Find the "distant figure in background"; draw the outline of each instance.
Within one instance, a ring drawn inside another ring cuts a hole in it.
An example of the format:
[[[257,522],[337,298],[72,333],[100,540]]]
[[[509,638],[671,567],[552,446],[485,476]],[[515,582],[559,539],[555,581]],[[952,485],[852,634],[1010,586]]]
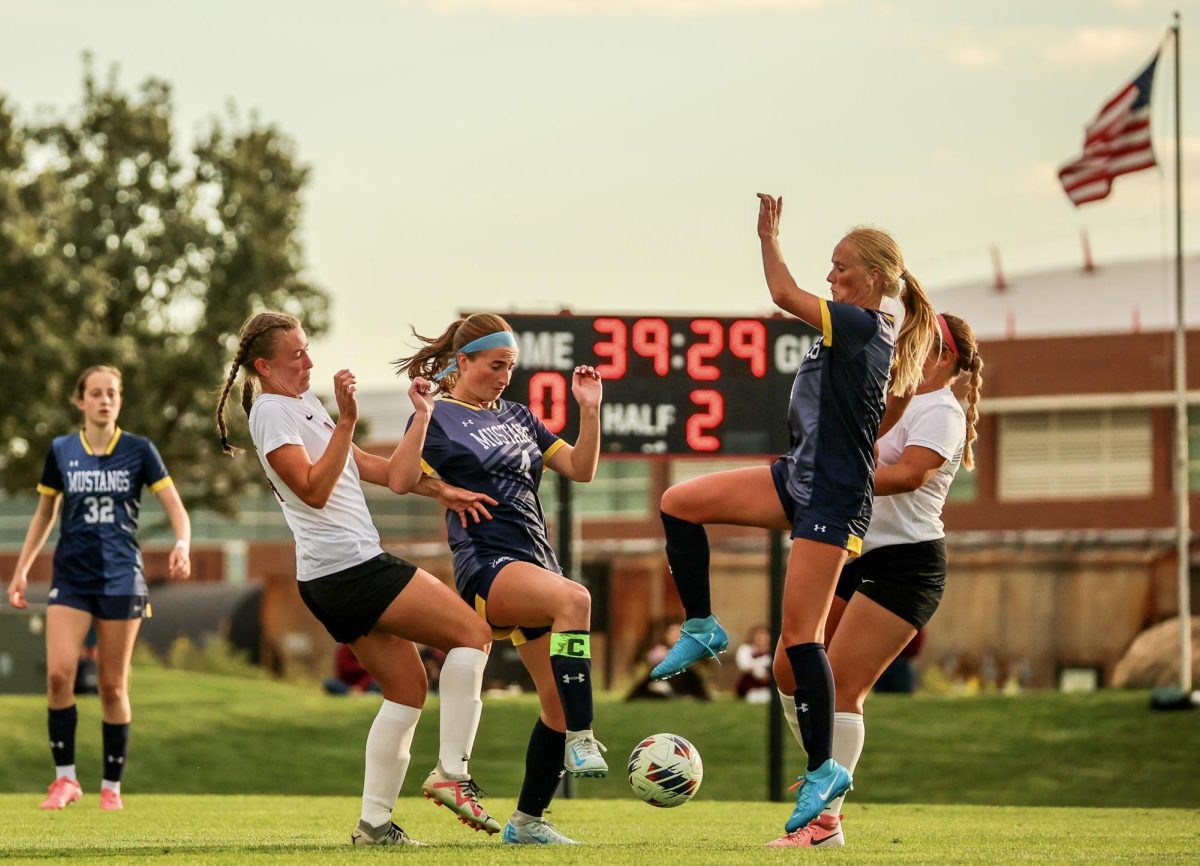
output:
[[[677,622],[671,622],[662,626],[659,636],[646,651],[643,656],[646,667],[645,675],[631,690],[626,697],[627,701],[646,699],[661,699],[691,697],[706,701],[712,700],[703,679],[695,669],[689,669],[668,680],[654,680],[649,673],[651,669],[663,661],[673,644],[680,639],[682,624]]]
[[[735,686],[736,694],[750,703],[768,703],[771,699],[773,649],[770,631],[767,626],[760,624],[755,626],[749,631],[745,643],[738,647],[735,656],[737,667],[741,674]]]
[[[86,635],[80,654],[75,680],[74,695],[99,695],[99,688],[97,666],[97,640],[95,628],[94,622]]]
[[[55,811],[82,798],[82,788],[76,777],[75,744],[77,713],[74,695],[81,652],[88,630],[95,627],[98,681],[103,717],[102,731],[104,759],[99,808],[110,812],[124,809],[120,788],[127,756],[131,719],[128,685],[133,647],[143,618],[151,615],[141,553],[136,536],[143,487],[159,497],[177,539],[168,563],[171,579],[189,577],[190,520],[159,453],[149,439],[123,432],[117,424],[123,400],[121,371],[109,366],[93,366],[84,371],[76,383],[74,403],[84,417],[83,429],[54,439],[37,490],[41,494],[7,591],[10,605],[23,610],[29,570],[44,545],[61,509],[62,517],[46,614],[49,741],[57,773],[40,808]]]
[[[445,662],[446,654],[435,648],[422,645],[419,650],[431,691],[438,693],[442,667]]]
[[[339,643],[335,652],[334,665],[334,676],[325,679],[323,685],[327,693],[339,696],[353,693],[360,694],[382,692],[369,671],[360,663],[350,646],[344,643]]]

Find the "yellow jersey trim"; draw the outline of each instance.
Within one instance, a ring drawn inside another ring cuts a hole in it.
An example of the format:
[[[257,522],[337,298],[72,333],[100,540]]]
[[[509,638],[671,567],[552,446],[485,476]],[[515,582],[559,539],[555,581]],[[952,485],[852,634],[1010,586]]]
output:
[[[166,476],[148,487],[150,492],[156,494],[162,490],[174,485],[173,479],[169,476]]]
[[[491,629],[494,640],[510,639],[514,646],[519,646],[527,642],[525,635],[519,627],[493,627],[488,620],[486,610],[486,600],[481,596],[475,595],[475,611]]]
[[[442,397],[441,399],[448,402],[468,408],[474,411],[483,411],[483,407],[474,405],[449,397]]]
[[[561,439],[557,439],[542,455],[543,463],[547,463],[566,443]]]
[[[819,298],[820,311],[821,315],[821,322],[823,337],[822,344],[827,347],[832,347],[833,335],[831,319],[828,303],[825,299]]]
[[[36,487],[37,492],[42,495],[54,497],[61,495],[62,491],[50,487],[39,483]]]
[[[122,434],[122,429],[117,427],[102,456],[106,456],[112,454]],[[89,455],[94,456],[94,453],[85,436],[85,432],[82,428],[79,433],[81,443],[85,451]]]
[[[420,465],[424,474],[431,477],[438,477],[438,473],[434,470],[432,466],[422,459]]]
[[[845,547],[850,553],[852,558],[861,555],[862,547],[862,539],[852,534],[848,534],[848,535]]]

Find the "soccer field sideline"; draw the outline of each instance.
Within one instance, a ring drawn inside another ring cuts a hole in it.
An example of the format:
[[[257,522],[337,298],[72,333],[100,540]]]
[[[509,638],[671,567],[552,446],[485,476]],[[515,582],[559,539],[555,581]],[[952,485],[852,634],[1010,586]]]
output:
[[[35,795],[0,794],[0,858],[7,862],[45,863],[58,861],[226,864],[257,863],[350,863],[386,855],[429,864],[550,863],[644,864],[649,861],[718,864],[737,862],[779,862],[805,854],[764,849],[763,844],[778,835],[789,808],[784,804],[702,800],[674,810],[658,810],[630,800],[559,801],[551,820],[586,844],[570,849],[515,849],[460,826],[449,814],[416,797],[401,798],[395,817],[415,837],[430,844],[425,850],[385,851],[351,848],[346,840],[357,818],[357,798],[130,794],[125,813],[100,813],[94,791],[83,800],[60,813],[40,813]],[[1041,808],[867,804],[846,807],[847,847],[815,856],[851,863],[990,863],[1023,860],[1044,862],[1194,862],[1200,847],[1200,811],[1184,809]],[[496,814],[507,814],[514,804],[509,798],[489,799]]]

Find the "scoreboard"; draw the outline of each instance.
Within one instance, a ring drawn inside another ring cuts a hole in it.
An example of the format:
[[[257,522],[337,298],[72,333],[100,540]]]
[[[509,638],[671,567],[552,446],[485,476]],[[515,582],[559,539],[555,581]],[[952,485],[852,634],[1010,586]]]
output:
[[[788,450],[787,404],[795,372],[820,333],[801,321],[788,318],[749,318],[599,315],[536,315],[510,314],[505,316],[517,335],[520,355],[504,397],[527,404],[549,429],[573,443],[577,437],[579,412],[569,389],[573,367],[593,365],[602,375],[604,395],[601,407],[601,448],[604,453],[694,455],[776,455]]]

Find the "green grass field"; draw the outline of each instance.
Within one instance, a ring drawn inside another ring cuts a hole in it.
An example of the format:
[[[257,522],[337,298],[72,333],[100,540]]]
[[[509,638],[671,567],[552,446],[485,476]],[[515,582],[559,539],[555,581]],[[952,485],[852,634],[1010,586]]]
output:
[[[869,705],[867,750],[856,774],[856,790],[846,808],[848,846],[833,857],[850,862],[996,862],[1007,859],[1070,862],[1194,862],[1200,849],[1200,713],[1151,713],[1144,693],[1104,692],[1080,697],[1041,692],[1017,697],[941,698],[873,697]],[[5,721],[5,759],[0,767],[0,858],[45,862],[81,855],[110,862],[342,862],[383,854],[344,846],[357,815],[363,743],[379,699],[326,697],[312,687],[143,667],[134,673],[135,721],[125,787],[127,811],[117,815],[98,813],[100,707],[94,698],[81,698],[77,763],[87,797],[61,814],[42,814],[35,807],[50,778],[43,696],[1,696],[0,715]],[[608,779],[578,783],[576,800],[556,800],[552,820],[590,845],[566,853],[521,850],[521,861],[642,863],[664,859],[700,863],[778,859],[789,854],[759,848],[777,834],[789,809],[766,799],[766,709],[733,701],[628,704],[599,697],[596,728],[615,771]],[[414,744],[414,759],[397,817],[413,836],[437,844],[436,850],[403,853],[428,863],[507,862],[516,855],[411,795],[436,757],[437,706],[431,699]],[[692,738],[704,756],[706,776],[696,801],[677,810],[656,810],[633,799],[619,769],[641,735],[668,729]],[[507,815],[519,787],[525,740],[537,709],[532,698],[488,698],[472,766],[494,814]],[[787,770],[802,769],[802,753],[789,743]]]

